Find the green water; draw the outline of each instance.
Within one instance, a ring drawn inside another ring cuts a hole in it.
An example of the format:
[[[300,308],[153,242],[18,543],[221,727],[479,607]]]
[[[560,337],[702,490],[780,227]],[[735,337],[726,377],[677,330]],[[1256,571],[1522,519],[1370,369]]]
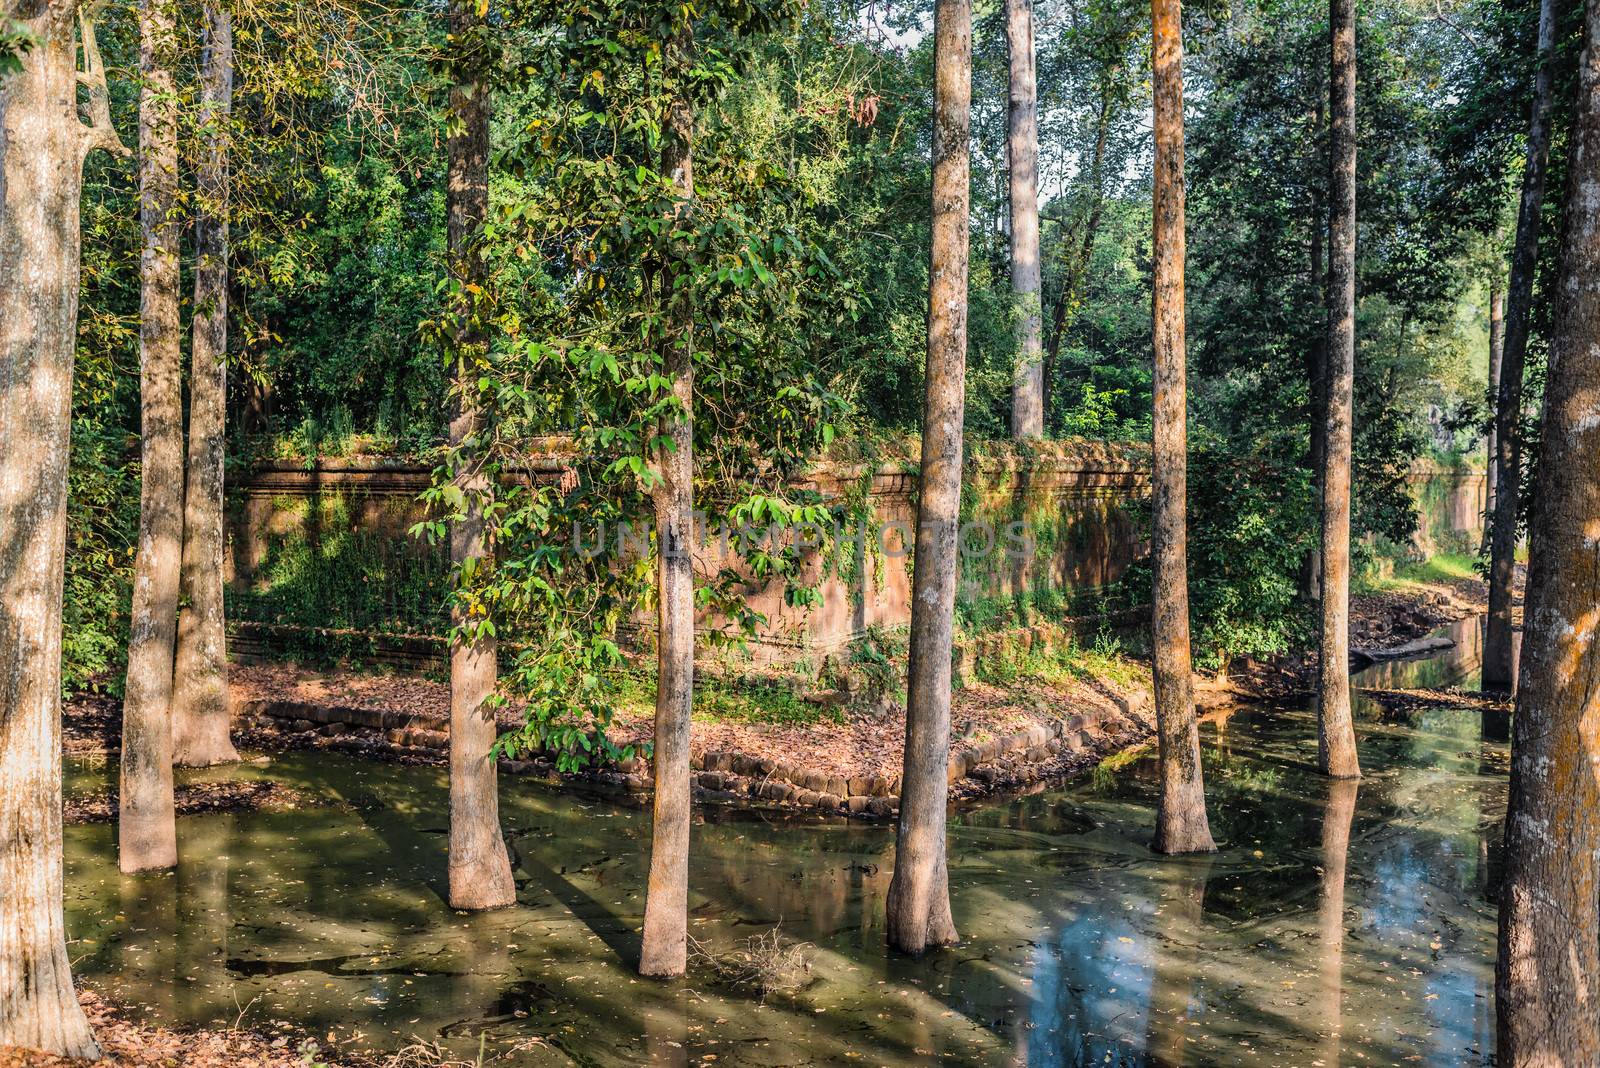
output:
[[[1363,782],[1335,787],[1315,775],[1315,735],[1307,713],[1244,712],[1203,732],[1216,856],[1168,861],[1147,852],[1155,769],[1147,759],[1066,787],[963,812],[950,825],[951,887],[961,946],[914,962],[884,952],[883,911],[893,856],[889,827],[782,821],[712,809],[694,829],[690,932],[715,953],[776,927],[805,944],[810,967],[797,990],[767,997],[721,983],[702,965],[681,985],[635,978],[649,813],[504,780],[501,813],[518,855],[519,907],[483,916],[458,915],[444,905],[446,782],[441,770],[365,765],[331,754],[286,754],[234,774],[275,778],[336,804],[302,812],[189,816],[178,822],[182,864],[175,874],[128,879],[117,874],[110,826],[74,826],[67,830],[67,912],[78,974],[166,1023],[285,1024],[381,1051],[426,1038],[469,1056],[514,1052],[503,1064],[912,1065],[1181,1065],[1488,1064],[1492,1038],[1493,878],[1505,792],[1505,747],[1482,739],[1477,714],[1442,710],[1404,726],[1361,717]],[[73,789],[102,787],[113,768],[73,767]]]

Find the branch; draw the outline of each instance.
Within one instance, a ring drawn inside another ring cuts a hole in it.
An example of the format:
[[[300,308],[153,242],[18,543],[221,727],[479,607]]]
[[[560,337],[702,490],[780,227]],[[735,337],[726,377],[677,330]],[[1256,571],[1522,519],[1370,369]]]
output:
[[[82,125],[85,154],[98,148],[119,156],[129,156],[130,151],[118,135],[111,118],[108,87],[104,62],[98,47],[95,31],[95,9],[86,5],[80,9],[80,19],[84,69],[77,74],[77,83],[87,89],[88,96],[87,107],[89,122]]]

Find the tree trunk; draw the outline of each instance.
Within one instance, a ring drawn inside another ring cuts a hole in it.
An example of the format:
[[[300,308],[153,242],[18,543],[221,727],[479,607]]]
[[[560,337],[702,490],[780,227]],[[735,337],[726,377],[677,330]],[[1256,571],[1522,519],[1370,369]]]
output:
[[[1185,217],[1182,49],[1179,0],[1152,0],[1154,123],[1153,262],[1154,421],[1153,426],[1153,659],[1161,786],[1152,848],[1161,853],[1210,852],[1216,850],[1208,826],[1193,689],[1186,553],[1186,474],[1187,452],[1185,322]]]
[[[1498,398],[1502,377],[1504,346],[1504,296],[1497,277],[1491,281],[1489,321],[1489,351],[1488,392],[1491,397]],[[1495,510],[1496,488],[1498,461],[1498,419],[1491,420],[1487,441],[1486,494],[1486,516],[1492,517]],[[1492,523],[1485,520],[1485,547],[1488,543]]]
[[[189,429],[181,573],[182,607],[179,616],[173,688],[173,756],[179,766],[210,766],[240,759],[231,739],[223,593],[224,523],[223,519],[229,260],[229,149],[233,69],[233,32],[230,12],[219,2],[207,4],[201,106],[205,145],[197,177],[197,203],[194,226],[197,262],[194,273]]]
[[[179,319],[179,234],[177,200],[176,88],[173,74],[176,46],[175,16],[171,0],[142,0],[140,7],[140,60],[139,201],[144,243],[141,258],[141,507],[124,698],[119,803],[119,866],[128,873],[174,866],[177,862],[172,767],[172,701],[183,524],[183,429]]]
[[[686,967],[688,872],[691,814],[690,730],[694,682],[694,580],[692,566],[693,510],[693,306],[687,293],[677,293],[678,266],[669,259],[663,274],[661,290],[669,326],[662,350],[663,374],[670,380],[677,407],[662,418],[660,434],[665,443],[654,458],[658,481],[652,490],[658,542],[658,679],[654,733],[654,792],[652,838],[640,970],[645,976],[682,976]],[[685,99],[672,103],[664,130],[662,170],[670,179],[677,202],[675,218],[693,212],[693,111]],[[692,44],[682,30],[673,46],[685,60]]]
[[[1041,284],[1037,174],[1038,145],[1037,104],[1032,0],[1006,0],[1006,10],[1009,70],[1008,149],[1011,235],[1011,286],[1018,302],[1017,345],[1018,353],[1013,383],[1011,425],[1013,439],[1040,437],[1044,432],[1044,370],[1041,336]]]
[[[480,444],[481,420],[477,383],[487,343],[474,296],[487,282],[479,244],[488,206],[490,91],[480,76],[483,23],[472,0],[453,0],[448,11],[451,35],[462,54],[449,101],[454,120],[447,138],[447,251],[459,318],[455,340],[457,410],[449,426],[454,480],[463,495],[465,515],[451,525],[450,550],[455,583],[469,590],[492,563],[485,536],[484,503],[493,490],[483,472]],[[515,904],[515,884],[498,816],[497,763],[491,751],[497,735],[492,698],[497,684],[497,641],[478,629],[487,618],[469,610],[459,598],[452,604],[451,701],[449,744],[450,775],[449,904],[455,909],[484,910]]]
[[[18,1045],[71,1057],[95,1058],[100,1055],[73,988],[64,933],[61,804],[60,670],[71,394],[79,292],[81,172],[86,153],[96,147],[121,149],[109,127],[103,71],[90,25],[85,24],[86,79],[97,126],[85,127],[78,119],[73,3],[43,3],[22,24],[36,42],[22,58],[20,71],[0,79],[0,295],[0,518],[0,848],[0,1045]]]
[[[966,363],[971,92],[971,0],[936,0],[931,258],[925,403],[921,449],[921,479],[915,547],[906,733],[894,870],[886,902],[890,946],[912,954],[957,941],[948,892],[946,829],[954,599],[956,590]]]
[[[1491,521],[1491,564],[1489,582],[1489,610],[1483,666],[1484,689],[1509,691],[1515,683],[1512,613],[1521,471],[1521,421],[1524,376],[1551,131],[1549,115],[1553,90],[1553,61],[1557,17],[1556,0],[1541,0],[1534,91],[1527,142],[1527,151],[1507,295],[1504,349],[1494,431],[1497,451],[1495,507]]]
[[[1354,0],[1330,0],[1331,75],[1330,80],[1330,198],[1326,450],[1322,483],[1321,626],[1318,698],[1319,766],[1324,773],[1341,779],[1360,776],[1352,714],[1349,675],[1349,602],[1353,419],[1356,211],[1355,53]]]
[[[1600,781],[1594,771],[1600,759],[1600,645],[1600,482],[1592,473],[1600,470],[1600,216],[1594,208],[1600,201],[1600,0],[1590,0],[1585,11],[1585,39],[1573,125],[1556,323],[1550,350],[1538,484],[1530,526],[1530,564],[1519,691],[1515,710],[1500,912],[1496,991],[1499,1043],[1497,1064],[1510,1067],[1600,1065],[1600,1017],[1591,998],[1600,966]]]
[[[1325,324],[1309,346],[1306,361],[1309,408],[1309,469],[1316,498],[1320,503],[1327,448],[1328,337]],[[1312,210],[1309,258],[1309,287],[1325,313],[1328,301],[1326,240],[1329,217],[1320,191],[1314,183],[1311,190]],[[1307,552],[1303,566],[1302,589],[1309,601],[1317,601],[1321,598],[1320,546],[1314,546]],[[1313,123],[1316,137],[1321,138],[1325,125],[1325,105],[1320,99],[1314,108]]]

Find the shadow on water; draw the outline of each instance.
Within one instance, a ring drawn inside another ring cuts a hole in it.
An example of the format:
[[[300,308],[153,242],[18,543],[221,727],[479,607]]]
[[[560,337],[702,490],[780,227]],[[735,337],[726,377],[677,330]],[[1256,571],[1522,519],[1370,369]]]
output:
[[[1158,859],[1147,850],[1157,783],[1151,758],[1047,792],[954,814],[951,825],[951,884],[961,946],[917,961],[884,953],[883,908],[893,861],[888,827],[773,821],[714,813],[694,827],[690,933],[712,952],[730,952],[772,929],[806,946],[809,972],[768,997],[721,982],[699,961],[684,984],[635,978],[649,827],[648,811],[506,781],[501,811],[516,853],[520,905],[484,916],[455,913],[440,900],[447,798],[441,771],[362,764],[328,753],[289,754],[230,774],[272,777],[344,804],[304,811],[186,817],[180,824],[181,866],[175,875],[126,880],[116,873],[111,827],[68,828],[68,913],[80,975],[173,1023],[285,1022],[317,1035],[392,1050],[419,1036],[475,1057],[480,1040],[508,1064],[965,1065],[1488,1064],[1492,1035],[1493,894],[1505,797],[1505,747],[1474,711],[1435,708],[1398,725],[1364,709],[1359,725],[1365,780],[1332,785],[1315,773],[1315,727],[1309,712],[1246,710],[1204,728],[1203,754],[1218,851],[1214,857]],[[1383,664],[1385,685],[1473,685],[1472,648],[1460,645],[1438,663]]]

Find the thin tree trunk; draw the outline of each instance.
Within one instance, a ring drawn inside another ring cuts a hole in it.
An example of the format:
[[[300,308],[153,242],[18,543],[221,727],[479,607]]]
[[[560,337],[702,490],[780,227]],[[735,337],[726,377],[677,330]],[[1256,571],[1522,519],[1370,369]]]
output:
[[[1019,306],[1020,319],[1017,325],[1017,360],[1013,383],[1011,424],[1012,435],[1016,440],[1044,435],[1044,370],[1041,337],[1041,286],[1037,176],[1038,145],[1037,102],[1032,0],[1005,0],[1009,66],[1008,151],[1011,234],[1011,285]]]
[[[83,158],[96,147],[122,151],[109,122],[104,76],[90,23],[85,22],[84,51],[93,128],[79,122],[73,3],[42,3],[21,24],[35,41],[17,72],[0,79],[0,310],[0,542],[0,888],[0,1045],[19,1045],[71,1057],[95,1058],[100,1054],[74,992],[64,934],[61,805],[60,668],[71,394],[80,278],[80,196]]]
[[[1498,398],[1502,376],[1504,348],[1504,296],[1497,276],[1491,283],[1489,321],[1489,352],[1488,391],[1490,396]],[[1498,467],[1498,419],[1491,421],[1487,442],[1486,493],[1486,515],[1492,517],[1495,510],[1497,471]],[[1492,523],[1485,522],[1485,544],[1489,541]]]
[[[450,32],[463,54],[449,101],[454,123],[448,136],[447,231],[449,270],[458,289],[456,313],[461,317],[455,340],[457,410],[449,426],[455,483],[463,495],[465,515],[451,526],[451,561],[457,585],[470,590],[493,560],[486,545],[484,507],[492,488],[482,469],[481,420],[477,383],[487,343],[474,296],[487,283],[479,242],[488,207],[489,89],[480,77],[482,20],[472,0],[452,0],[449,10]],[[486,620],[468,610],[459,599],[452,605],[452,626],[459,631],[451,646],[450,809],[448,872],[449,904],[456,909],[486,910],[515,904],[515,884],[498,816],[497,763],[491,752],[497,734],[492,700],[497,682],[497,641],[477,628]]]
[[[1541,0],[1533,99],[1527,141],[1527,151],[1507,295],[1504,351],[1495,420],[1495,436],[1497,452],[1495,506],[1491,522],[1491,563],[1489,581],[1489,608],[1483,667],[1483,686],[1492,690],[1510,690],[1515,682],[1512,615],[1521,471],[1521,419],[1525,367],[1551,131],[1549,115],[1553,90],[1553,61],[1557,16],[1556,0]]]
[[[124,873],[172,867],[177,862],[172,765],[172,701],[183,525],[183,429],[179,319],[179,241],[177,195],[177,99],[173,73],[176,45],[175,15],[171,0],[142,0],[140,7],[140,57],[141,79],[139,150],[140,211],[144,242],[141,258],[141,507],[124,697],[119,802],[119,866]]]
[[[1315,496],[1320,504],[1327,449],[1328,336],[1325,320],[1308,349],[1306,364],[1309,405],[1309,467]],[[1325,316],[1328,301],[1326,236],[1328,224],[1327,208],[1319,188],[1313,182],[1311,191],[1312,213],[1309,260],[1309,286]],[[1307,552],[1303,568],[1302,588],[1308,599],[1315,601],[1321,598],[1320,545],[1315,545]],[[1321,140],[1325,126],[1325,102],[1319,99],[1314,108],[1313,121],[1316,139]]]
[[[671,446],[660,448],[654,461],[659,481],[652,491],[658,539],[658,680],[654,733],[654,792],[652,838],[640,970],[645,976],[682,976],[686,967],[688,873],[691,815],[690,728],[694,683],[694,582],[692,566],[693,508],[693,307],[687,294],[676,293],[677,265],[668,261],[661,286],[670,326],[662,351],[663,373],[671,382],[677,409],[664,416],[659,433]],[[672,183],[679,218],[693,210],[693,112],[687,100],[677,99],[670,108],[664,133],[662,169]],[[693,44],[682,30],[673,46],[684,60]]]
[[[173,751],[175,763],[185,766],[210,766],[240,759],[231,739],[223,592],[224,522],[223,517],[229,257],[229,149],[233,69],[232,15],[222,3],[207,4],[201,104],[205,145],[197,179],[197,206],[194,226],[197,261],[194,273],[189,429],[181,573],[182,607],[179,616],[173,690]]]
[[[1193,689],[1187,576],[1186,485],[1187,442],[1184,268],[1186,247],[1185,222],[1183,96],[1180,0],[1152,0],[1154,122],[1153,265],[1154,419],[1153,430],[1153,660],[1161,784],[1152,849],[1164,853],[1210,852],[1216,850],[1208,826]]]
[[[1360,776],[1351,706],[1348,655],[1353,420],[1356,211],[1355,53],[1354,0],[1330,0],[1330,250],[1328,308],[1326,450],[1322,490],[1321,630],[1318,699],[1319,765],[1323,772],[1339,779]]]
[[[886,902],[889,945],[912,954],[957,941],[948,891],[946,829],[954,599],[956,591],[966,357],[969,210],[971,65],[971,10],[969,0],[936,0],[931,258],[925,403],[921,449],[921,481],[915,546],[906,733],[894,870]]]
[[[1600,549],[1600,467],[1600,216],[1594,208],[1600,201],[1600,0],[1590,0],[1585,10],[1585,39],[1573,125],[1556,321],[1550,351],[1538,483],[1530,526],[1530,564],[1520,682],[1515,712],[1500,911],[1496,993],[1499,1040],[1497,1063],[1505,1067],[1600,1065],[1600,1017],[1592,998],[1600,968],[1600,783],[1595,770],[1600,761]]]

